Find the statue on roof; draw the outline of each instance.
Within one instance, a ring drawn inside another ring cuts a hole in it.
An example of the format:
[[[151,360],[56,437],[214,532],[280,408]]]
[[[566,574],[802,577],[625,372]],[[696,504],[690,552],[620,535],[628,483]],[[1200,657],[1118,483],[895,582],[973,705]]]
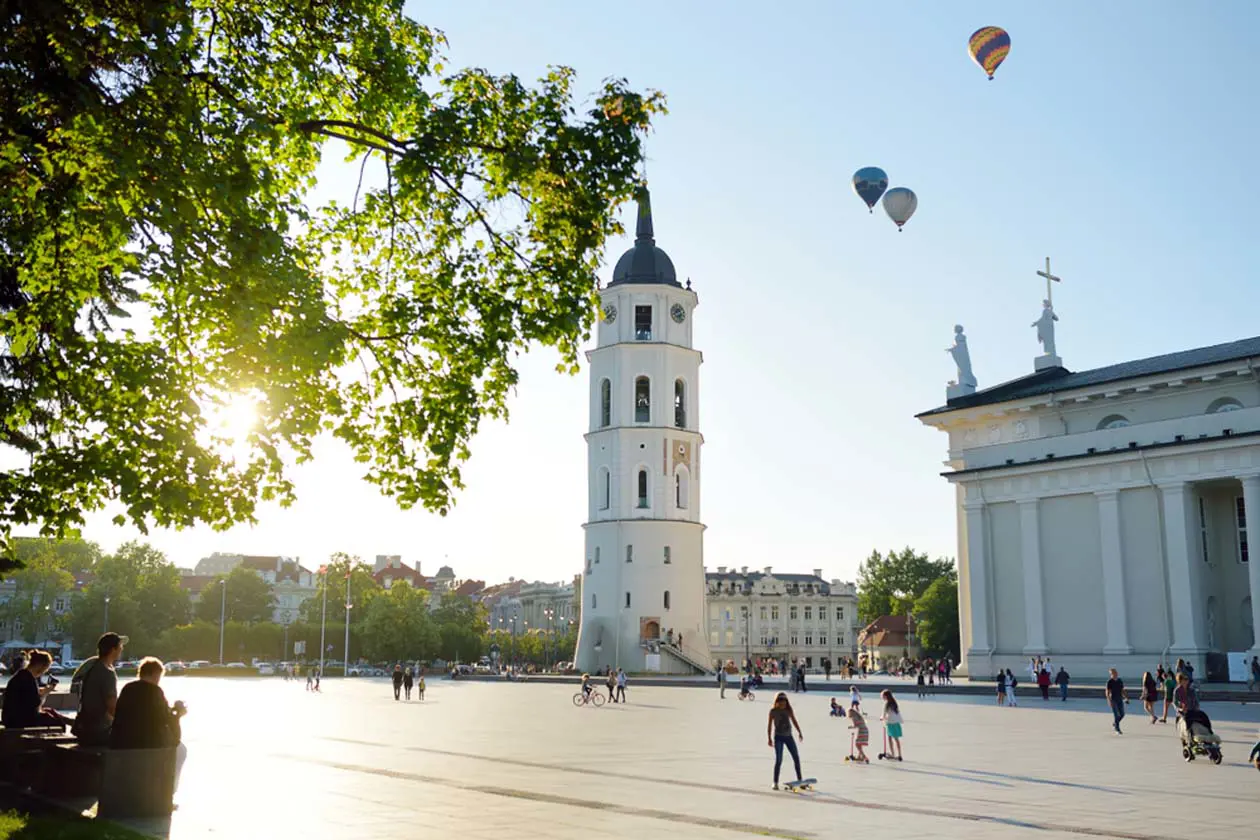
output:
[[[1043,310],[1038,320],[1031,325],[1036,328],[1038,341],[1043,346],[1045,357],[1057,357],[1054,332],[1054,324],[1058,319],[1053,310],[1051,301],[1046,298],[1043,302]]]
[[[956,383],[949,383],[964,388],[975,389],[977,382],[972,370],[966,336],[962,325],[955,325],[954,329],[955,337],[955,342],[953,346],[945,350],[951,354],[957,367],[958,374]]]

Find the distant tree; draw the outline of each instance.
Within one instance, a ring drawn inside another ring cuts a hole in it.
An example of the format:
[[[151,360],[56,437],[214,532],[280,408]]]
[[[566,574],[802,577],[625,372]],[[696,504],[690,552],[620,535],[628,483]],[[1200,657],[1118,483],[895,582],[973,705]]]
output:
[[[63,568],[53,546],[45,544],[39,552],[27,556],[25,567],[9,575],[15,588],[8,600],[0,605],[0,615],[6,619],[13,630],[14,637],[33,642],[41,642],[52,635],[59,618],[54,611],[56,598],[73,591],[74,577]]]
[[[447,592],[442,596],[440,604],[433,614],[439,637],[438,656],[448,661],[466,660],[479,655],[484,645],[483,639],[488,632],[485,607],[468,597]]]
[[[921,645],[926,654],[938,657],[952,655],[956,657],[960,655],[960,637],[958,584],[956,572],[950,568],[949,573],[937,578],[915,602],[913,612],[917,622],[915,629]]]
[[[396,581],[390,589],[375,591],[367,601],[357,625],[361,633],[365,655],[374,660],[399,661],[431,658],[438,646],[439,634],[428,610],[429,592],[415,589],[407,581]]]
[[[213,582],[206,585],[196,606],[196,616],[203,621],[218,623],[222,612],[228,621],[247,623],[271,622],[275,603],[273,587],[257,573],[242,566],[236,566],[227,577],[217,576]],[[226,590],[220,591],[223,584],[226,580]]]
[[[949,559],[930,560],[926,554],[919,554],[908,547],[899,552],[891,551],[883,556],[877,549],[860,565],[858,573],[858,609],[860,621],[867,623],[885,615],[905,615],[933,582],[953,568],[953,561]]]
[[[108,629],[131,637],[131,646],[143,655],[167,629],[187,622],[190,612],[188,596],[181,587],[178,571],[159,550],[141,542],[127,542],[113,554],[103,557],[92,569],[94,579],[72,600],[70,624],[77,649],[89,652],[105,626],[105,599],[109,598],[108,613]]]
[[[351,623],[357,622],[364,606],[374,593],[383,589],[375,579],[370,568],[356,556],[338,552],[332,554],[326,566],[326,575],[316,575],[316,591],[313,597],[304,602],[298,611],[305,622],[317,625],[322,621],[325,601],[325,587],[327,591],[327,620],[345,623],[346,575],[350,572],[349,580],[352,610]]]
[[[99,544],[76,538],[56,539],[40,537],[16,537],[14,541],[17,559],[21,564],[46,551],[51,550],[58,560],[59,565],[76,577],[84,572],[92,569],[104,556]]]

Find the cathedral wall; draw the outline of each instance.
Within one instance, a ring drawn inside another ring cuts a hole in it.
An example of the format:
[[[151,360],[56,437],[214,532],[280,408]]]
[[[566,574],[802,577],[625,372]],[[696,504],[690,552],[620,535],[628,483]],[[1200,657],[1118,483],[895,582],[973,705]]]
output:
[[[1101,653],[1106,641],[1100,526],[1097,499],[1091,494],[1043,498],[1040,502],[1041,560],[1047,645],[1053,652],[1074,654]]]
[[[1121,491],[1118,498],[1120,513],[1122,560],[1124,571],[1129,643],[1138,654],[1158,654],[1172,644],[1169,626],[1166,578],[1162,539],[1163,528],[1159,512],[1159,499],[1154,488],[1147,487]]]
[[[994,635],[993,645],[996,652],[1021,654],[1026,642],[1026,629],[1024,600],[1023,565],[1021,549],[1021,533],[1018,507],[1013,502],[991,505],[987,511],[991,541],[993,579]]]

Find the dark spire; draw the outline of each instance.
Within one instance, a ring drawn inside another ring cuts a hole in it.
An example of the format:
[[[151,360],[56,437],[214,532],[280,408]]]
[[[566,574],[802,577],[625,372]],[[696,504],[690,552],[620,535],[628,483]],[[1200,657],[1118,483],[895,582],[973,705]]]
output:
[[[636,192],[636,199],[638,206],[638,212],[636,228],[636,241],[645,241],[654,244],[654,234],[649,191],[646,186],[641,186]]]

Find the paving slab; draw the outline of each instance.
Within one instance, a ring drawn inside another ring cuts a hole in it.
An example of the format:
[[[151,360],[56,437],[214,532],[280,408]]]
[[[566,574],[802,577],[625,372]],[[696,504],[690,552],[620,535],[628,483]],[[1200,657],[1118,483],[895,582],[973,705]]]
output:
[[[819,779],[816,791],[796,795],[771,790],[773,751],[765,744],[770,691],[749,702],[719,698],[715,688],[629,686],[627,704],[577,708],[570,702],[577,685],[429,680],[426,701],[395,702],[387,681],[327,681],[318,696],[283,680],[164,679],[168,696],[189,703],[183,734],[190,753],[177,799],[180,807],[169,822],[132,824],[154,835],[181,840],[208,838],[379,838],[424,836],[509,837],[824,838],[854,830],[903,836],[984,838],[1115,837],[1148,840],[1182,837],[1190,814],[1195,838],[1249,837],[1260,814],[1260,773],[1244,762],[1260,728],[1260,705],[1207,704],[1224,744],[1225,763],[1183,762],[1173,724],[1147,724],[1136,702],[1119,737],[1102,700],[1043,701],[1029,696],[1019,708],[1001,708],[979,697],[945,696],[923,701],[901,694],[906,762],[880,762],[878,713],[871,715],[871,765],[848,764],[849,733],[843,720],[827,717],[828,692],[791,697],[805,735],[801,748],[805,774]],[[868,713],[877,710],[877,697],[864,695]],[[784,779],[793,775],[785,757]]]

